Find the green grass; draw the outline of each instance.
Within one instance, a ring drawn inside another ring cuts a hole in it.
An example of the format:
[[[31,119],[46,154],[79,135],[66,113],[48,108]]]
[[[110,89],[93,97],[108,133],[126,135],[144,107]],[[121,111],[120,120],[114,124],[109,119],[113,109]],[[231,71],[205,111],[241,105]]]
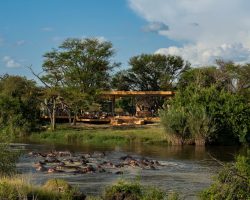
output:
[[[62,126],[53,132],[49,130],[43,132],[31,134],[30,138],[31,140],[52,142],[61,143],[87,144],[104,144],[109,145],[113,144],[120,145],[127,144],[133,142],[152,144],[166,143],[166,139],[163,128],[159,126],[151,126],[139,127],[127,128],[129,127],[123,128],[113,128],[111,127],[107,128],[95,126],[94,128],[76,128],[70,127]]]
[[[30,183],[19,177],[14,177],[10,178],[0,178],[0,199],[3,200],[31,199],[42,200],[80,200],[85,199],[86,195],[75,188],[71,186],[65,181],[61,179],[52,179],[48,180],[45,184],[41,186],[37,186]],[[179,200],[178,194],[174,193],[168,194],[162,190],[153,186],[145,186],[140,183],[141,182],[135,181],[130,182],[121,180],[116,183],[112,185],[108,185],[100,196],[87,196],[86,200],[108,200],[115,199],[120,200],[124,199],[133,200]]]
[[[164,191],[158,188],[151,186],[144,186],[137,181],[130,182],[124,181],[120,181],[115,184],[107,187],[105,188],[104,194],[102,198],[104,200],[108,200],[115,199],[119,200],[123,199],[134,200],[179,200],[179,196],[176,193],[170,194],[165,193]]]
[[[23,179],[18,177],[16,178],[0,178],[0,199],[12,200],[23,199],[27,199],[48,200],[72,200],[83,199],[79,197],[83,194],[75,188],[71,187],[66,181],[59,179],[52,179],[47,182],[44,186],[33,186],[35,185],[29,183]]]

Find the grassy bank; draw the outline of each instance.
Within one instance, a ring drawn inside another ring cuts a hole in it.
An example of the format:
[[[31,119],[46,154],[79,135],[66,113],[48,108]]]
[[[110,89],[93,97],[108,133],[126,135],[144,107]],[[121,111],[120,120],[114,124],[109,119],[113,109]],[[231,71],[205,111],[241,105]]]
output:
[[[51,131],[49,130],[38,133],[34,133],[29,137],[31,140],[61,143],[87,144],[105,144],[109,145],[114,144],[120,144],[118,145],[127,144],[133,142],[137,142],[151,144],[155,144],[166,143],[166,139],[163,128],[159,126],[153,126],[131,127],[111,127],[95,126],[87,127],[89,126],[77,127],[70,127],[65,125],[63,126],[59,126],[56,131]]]
[[[40,186],[33,186],[35,185],[29,183],[25,180],[17,177],[18,178],[0,178],[0,199],[13,200],[21,199],[48,200],[81,200],[85,198],[85,195],[78,190],[78,189],[73,187],[69,185],[66,181],[58,179],[52,179],[47,181],[44,185]]]
[[[79,189],[75,188],[70,185],[65,181],[61,179],[51,179],[47,181],[44,185],[40,186],[35,186],[20,178],[0,178],[0,199],[13,200],[19,199],[54,200],[111,200],[111,199],[122,200],[126,199],[135,200],[177,200],[179,199],[177,194],[173,193],[168,194],[158,188],[151,186],[143,186],[137,181],[130,182],[120,181],[113,185],[107,186],[102,195],[98,196],[88,196],[84,195],[84,192],[80,192]]]

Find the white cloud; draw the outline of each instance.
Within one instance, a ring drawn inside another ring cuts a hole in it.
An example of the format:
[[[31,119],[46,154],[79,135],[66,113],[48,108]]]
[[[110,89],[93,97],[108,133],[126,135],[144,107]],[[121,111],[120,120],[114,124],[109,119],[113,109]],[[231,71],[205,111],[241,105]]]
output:
[[[160,50],[156,52],[174,52],[182,55],[200,64],[208,64],[206,62],[218,57],[242,62],[249,61],[250,39],[250,14],[249,10],[250,6],[250,1],[242,0],[176,0],[128,0],[131,8],[139,15],[150,23],[155,22],[162,23],[168,26],[169,29],[158,33],[169,38],[182,43],[184,47],[171,47]]]
[[[239,63],[250,62],[250,50],[249,48],[245,48],[242,44],[238,43],[239,44],[223,44],[219,46],[213,47],[207,47],[201,44],[189,45],[187,45],[183,47],[176,47],[174,46],[166,48],[162,48],[156,51],[156,53],[163,54],[168,55],[166,54],[177,55],[182,56],[185,60],[189,60],[194,66],[205,65],[209,65],[214,64],[215,59],[224,59],[229,61],[233,60],[235,62]]]
[[[144,26],[142,30],[146,32],[152,32],[159,33],[161,31],[165,31],[169,30],[169,27],[163,23],[157,22],[152,22],[148,24],[149,25]]]
[[[25,44],[25,40],[20,40],[16,42],[16,46],[21,46]]]
[[[22,65],[11,57],[9,56],[4,56],[3,59],[2,59],[6,66],[6,67],[11,68],[16,68],[21,66]]]
[[[54,30],[52,27],[43,27],[41,30],[45,32],[50,32]]]

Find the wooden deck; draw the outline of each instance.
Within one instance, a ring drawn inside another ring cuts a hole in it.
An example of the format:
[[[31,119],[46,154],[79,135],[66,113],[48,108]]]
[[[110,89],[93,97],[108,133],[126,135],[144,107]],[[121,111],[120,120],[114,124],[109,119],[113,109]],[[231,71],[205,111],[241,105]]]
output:
[[[124,124],[138,124],[138,125],[155,123],[159,123],[160,121],[159,117],[150,117],[140,118],[132,116],[117,116],[115,117],[94,119],[82,118],[77,118],[76,121],[79,122],[93,124],[115,124],[117,121],[118,125],[119,123]],[[64,122],[68,122],[68,116],[56,116],[56,120],[59,121]],[[48,121],[49,120],[49,116],[42,116],[41,119],[44,120]],[[70,120],[73,120],[73,116],[72,119]]]

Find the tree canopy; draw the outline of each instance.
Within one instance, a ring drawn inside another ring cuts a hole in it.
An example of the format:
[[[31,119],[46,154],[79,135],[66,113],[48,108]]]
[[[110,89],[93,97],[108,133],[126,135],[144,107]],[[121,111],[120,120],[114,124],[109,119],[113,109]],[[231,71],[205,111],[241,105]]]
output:
[[[171,90],[174,88],[177,81],[180,75],[185,71],[190,68],[190,64],[182,59],[181,57],[177,56],[168,55],[168,56],[157,54],[143,54],[141,55],[132,57],[129,62],[130,68],[126,70],[118,72],[114,77],[112,82],[114,87],[121,90],[155,91],[164,90]]]
[[[90,39],[67,39],[60,45],[58,49],[54,49],[50,52],[46,53],[44,56],[45,59],[42,67],[45,73],[42,77],[42,79],[46,84],[50,86],[69,87],[75,87],[80,88],[81,92],[86,93],[91,93],[99,89],[105,89],[109,88],[110,73],[112,69],[118,65],[118,64],[112,61],[112,57],[114,54],[114,50],[111,43],[106,41],[102,42],[97,39]]]

